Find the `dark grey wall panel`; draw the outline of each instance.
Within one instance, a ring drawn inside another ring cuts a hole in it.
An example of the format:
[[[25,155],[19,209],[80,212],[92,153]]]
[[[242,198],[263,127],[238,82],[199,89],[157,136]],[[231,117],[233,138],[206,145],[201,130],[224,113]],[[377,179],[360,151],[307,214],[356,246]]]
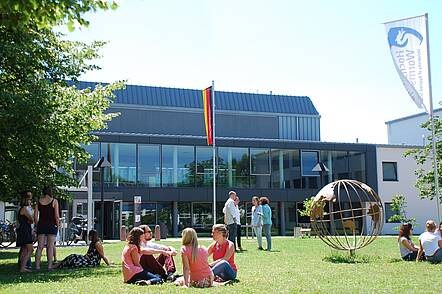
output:
[[[121,114],[108,123],[108,127],[107,132],[130,133],[152,134],[173,135],[182,135],[205,136],[205,128],[203,114],[202,112],[190,112],[166,111],[147,109],[130,109],[113,107],[110,112],[120,112]],[[278,120],[276,116],[243,115],[221,114],[216,114],[216,137],[255,138],[278,139]]]

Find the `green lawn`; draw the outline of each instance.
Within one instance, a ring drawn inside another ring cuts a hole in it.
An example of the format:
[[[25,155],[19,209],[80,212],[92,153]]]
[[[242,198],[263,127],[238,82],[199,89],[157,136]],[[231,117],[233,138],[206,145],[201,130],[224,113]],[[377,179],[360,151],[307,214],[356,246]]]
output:
[[[139,287],[122,283],[120,256],[124,242],[105,244],[105,252],[114,265],[109,267],[103,265],[95,269],[61,270],[50,272],[44,271],[36,273],[19,274],[16,268],[17,250],[0,250],[0,293],[160,293],[181,292],[185,293],[226,291],[235,293],[294,292],[352,293],[359,292],[409,292],[441,293],[440,281],[442,274],[442,265],[434,265],[427,263],[404,262],[399,259],[396,238],[385,237],[376,240],[366,248],[358,252],[352,264],[345,253],[337,253],[318,239],[274,238],[274,252],[263,252],[256,249],[254,240],[242,240],[247,251],[236,254],[235,258],[239,271],[237,283],[222,288],[202,289],[183,289],[170,284]],[[88,249],[83,246],[74,248],[59,248],[58,253],[59,259],[71,253],[83,253]],[[160,241],[179,248],[179,241]],[[181,263],[178,257],[177,262],[178,273],[182,272]],[[201,242],[207,245],[209,240]]]

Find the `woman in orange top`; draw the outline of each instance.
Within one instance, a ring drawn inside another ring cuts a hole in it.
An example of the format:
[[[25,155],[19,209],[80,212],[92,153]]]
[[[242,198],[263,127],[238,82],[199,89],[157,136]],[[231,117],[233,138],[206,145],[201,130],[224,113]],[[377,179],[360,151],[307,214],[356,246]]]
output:
[[[127,239],[127,243],[123,250],[122,255],[122,269],[124,281],[126,283],[132,283],[142,285],[146,285],[159,283],[163,282],[160,276],[143,270],[143,269],[140,265],[140,257],[144,254],[162,254],[169,255],[170,253],[166,251],[161,250],[149,249],[140,250],[140,242],[145,242],[145,237],[144,232],[141,228],[135,227],[130,232]]]

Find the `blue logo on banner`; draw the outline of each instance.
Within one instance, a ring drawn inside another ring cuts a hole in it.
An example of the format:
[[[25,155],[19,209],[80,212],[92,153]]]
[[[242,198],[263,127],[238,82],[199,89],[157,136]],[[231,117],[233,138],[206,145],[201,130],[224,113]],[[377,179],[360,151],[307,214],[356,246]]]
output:
[[[388,40],[390,47],[394,46],[399,47],[403,47],[407,46],[408,42],[409,35],[412,35],[419,39],[420,43],[422,43],[423,38],[421,34],[417,31],[411,28],[407,27],[394,27],[389,30],[388,35]]]

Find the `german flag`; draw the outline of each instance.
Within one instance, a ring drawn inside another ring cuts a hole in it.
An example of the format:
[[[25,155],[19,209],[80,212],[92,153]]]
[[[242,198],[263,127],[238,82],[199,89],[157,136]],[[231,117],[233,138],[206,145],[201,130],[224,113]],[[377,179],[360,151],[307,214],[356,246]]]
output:
[[[213,144],[213,124],[212,103],[212,87],[208,87],[202,91],[203,101],[204,116],[206,132],[207,142],[208,146]]]

